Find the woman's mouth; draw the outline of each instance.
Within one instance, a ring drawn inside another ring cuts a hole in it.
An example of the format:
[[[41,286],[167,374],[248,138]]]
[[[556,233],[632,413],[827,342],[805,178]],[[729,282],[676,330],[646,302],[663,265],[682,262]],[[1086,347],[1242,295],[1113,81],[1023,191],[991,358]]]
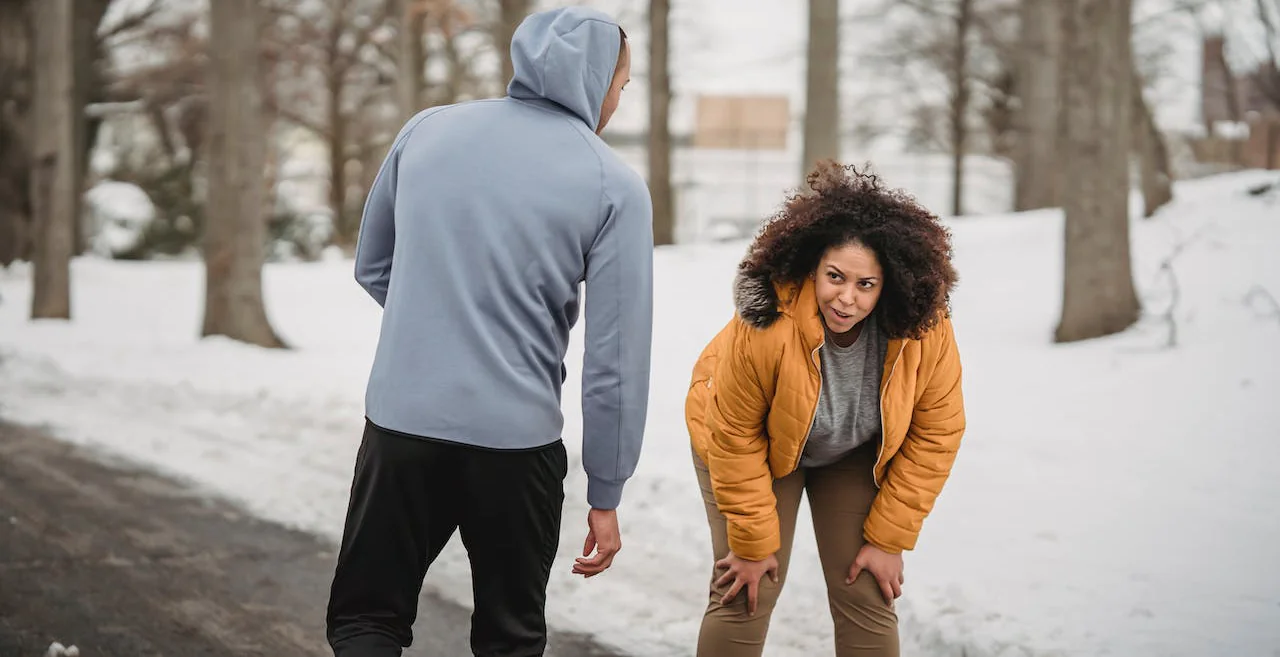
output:
[[[834,308],[829,308],[832,312],[837,318],[845,320],[852,319],[854,315],[845,313],[839,311]]]

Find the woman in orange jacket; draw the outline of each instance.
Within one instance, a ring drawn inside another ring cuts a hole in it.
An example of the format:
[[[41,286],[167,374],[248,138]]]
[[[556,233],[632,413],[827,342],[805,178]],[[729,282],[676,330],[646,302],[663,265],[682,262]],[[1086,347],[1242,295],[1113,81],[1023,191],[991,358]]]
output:
[[[834,623],[837,655],[898,655],[897,621],[893,602],[904,584],[902,552],[911,548],[949,473],[965,428],[960,361],[948,312],[949,294],[956,281],[948,232],[935,216],[900,192],[885,188],[874,175],[826,162],[808,176],[808,193],[794,195],[758,235],[740,266],[734,289],[736,315],[704,350],[694,369],[685,411],[716,560],[698,646],[698,656],[732,657],[761,655],[771,613],[785,579],[801,493],[807,494]]]

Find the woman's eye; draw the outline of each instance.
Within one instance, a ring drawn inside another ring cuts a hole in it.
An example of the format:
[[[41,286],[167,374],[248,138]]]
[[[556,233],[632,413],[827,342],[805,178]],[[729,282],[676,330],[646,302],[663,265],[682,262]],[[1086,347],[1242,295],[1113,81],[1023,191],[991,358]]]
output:
[[[829,273],[828,275],[831,280],[836,281],[840,280],[840,276],[837,274],[833,273]]]

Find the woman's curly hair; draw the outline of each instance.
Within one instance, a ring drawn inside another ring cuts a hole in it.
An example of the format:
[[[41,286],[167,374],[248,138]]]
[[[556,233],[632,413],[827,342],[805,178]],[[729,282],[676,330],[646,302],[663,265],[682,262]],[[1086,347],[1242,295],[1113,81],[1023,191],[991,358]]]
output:
[[[958,278],[952,263],[951,234],[936,216],[902,191],[885,187],[879,177],[865,169],[840,165],[830,160],[819,163],[807,177],[808,191],[790,194],[783,208],[766,223],[756,237],[739,268],[742,275],[782,283],[800,283],[815,270],[822,256],[829,248],[858,243],[874,251],[884,271],[884,287],[876,309],[880,324],[891,338],[920,338],[948,313],[950,293]]]

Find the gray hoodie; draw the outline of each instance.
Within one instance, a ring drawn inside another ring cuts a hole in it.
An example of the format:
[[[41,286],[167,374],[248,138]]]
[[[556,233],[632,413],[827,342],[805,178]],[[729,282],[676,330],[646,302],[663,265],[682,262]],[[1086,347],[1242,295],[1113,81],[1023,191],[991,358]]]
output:
[[[647,411],[652,321],[652,222],[650,198],[642,178],[622,162],[594,132],[619,54],[620,34],[617,24],[599,11],[574,7],[531,15],[516,31],[511,48],[515,72],[507,97],[431,108],[410,119],[395,140],[367,199],[356,251],[355,278],[384,309],[379,340],[366,394],[366,416],[378,426],[399,432],[492,449],[530,449],[559,441],[564,424],[560,401],[570,331],[578,319],[580,284],[585,281],[585,350],[582,386],[583,464],[589,480],[588,501],[595,508],[615,508],[639,458]]]

